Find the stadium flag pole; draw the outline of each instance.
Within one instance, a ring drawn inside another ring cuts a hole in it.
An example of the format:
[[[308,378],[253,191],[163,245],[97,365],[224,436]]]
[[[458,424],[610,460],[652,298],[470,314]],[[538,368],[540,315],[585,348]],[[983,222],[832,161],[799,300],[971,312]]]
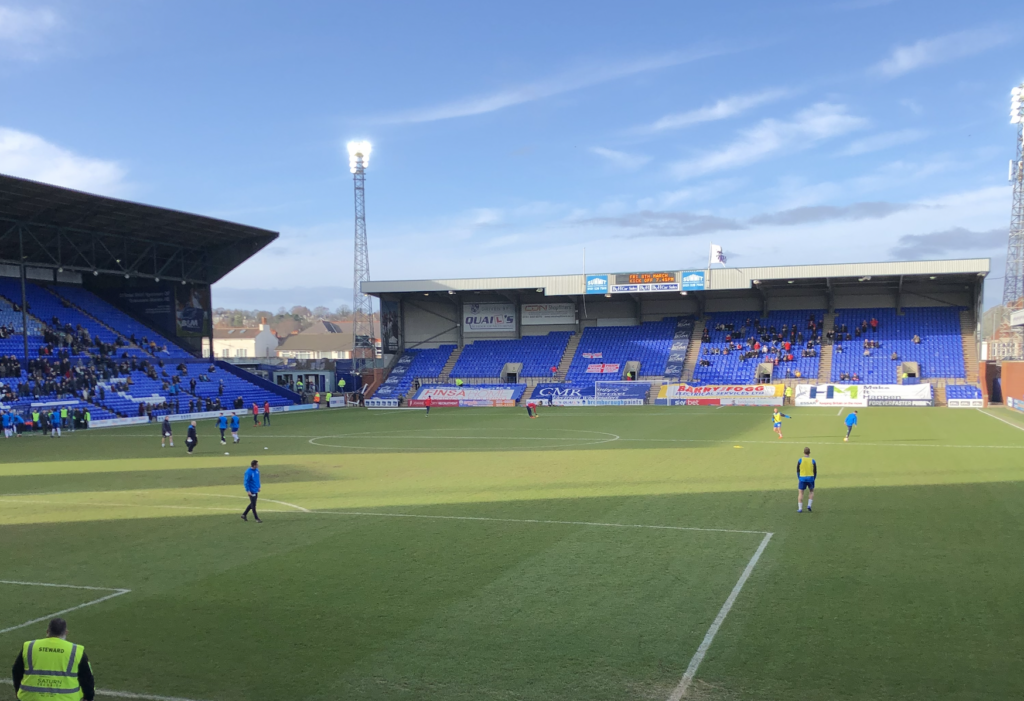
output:
[[[584,314],[583,319],[586,319],[587,315],[586,302],[586,296],[587,292],[586,288],[587,284],[586,273],[586,250],[583,246],[583,273],[584,291],[582,299],[583,301],[583,308]],[[582,333],[582,318],[579,325],[580,327],[580,333]]]

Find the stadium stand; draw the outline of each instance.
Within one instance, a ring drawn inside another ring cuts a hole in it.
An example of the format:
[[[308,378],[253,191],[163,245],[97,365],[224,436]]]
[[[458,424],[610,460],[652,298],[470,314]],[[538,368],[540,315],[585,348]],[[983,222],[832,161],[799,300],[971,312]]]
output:
[[[191,354],[176,345],[150,328],[144,325],[84,288],[65,285],[55,285],[54,290],[62,299],[84,311],[106,326],[116,330],[126,338],[135,337],[141,346],[144,338],[154,343],[158,350],[153,355],[166,358],[192,358]],[[166,346],[166,351],[160,350]]]
[[[457,346],[451,344],[446,344],[433,349],[409,349],[399,358],[387,379],[374,393],[374,397],[384,399],[397,399],[409,392],[415,380],[425,378],[433,380],[439,377],[448,359]]]
[[[694,383],[748,383],[755,380],[759,363],[779,361],[772,378],[778,380],[792,377],[817,378],[820,358],[820,344],[811,340],[820,333],[824,315],[822,311],[801,310],[772,311],[765,317],[749,312],[714,313],[705,318],[705,332],[698,361],[693,373]],[[813,331],[808,327],[812,317],[817,330]],[[790,350],[785,349],[785,342],[790,342]],[[786,360],[790,354],[793,360]]]
[[[838,310],[834,325],[837,335],[833,351],[831,381],[853,383],[892,383],[897,382],[900,362],[918,362],[922,378],[943,378],[966,379],[959,307],[928,307],[924,308],[904,308],[901,316],[893,309],[862,309]],[[878,347],[866,348],[865,341],[877,342]],[[877,331],[872,330],[871,320],[877,320]]]
[[[250,381],[197,359],[159,334],[82,288],[67,285],[49,286],[27,283],[26,297],[30,314],[28,343],[30,360],[41,358],[54,367],[52,371],[30,372],[25,366],[17,376],[0,378],[0,386],[7,386],[19,400],[0,405],[24,414],[36,406],[58,402],[90,409],[93,420],[140,416],[140,404],[146,405],[145,413],[155,417],[170,413],[207,410],[207,400],[220,400],[225,411],[230,411],[240,396],[246,411],[253,404],[279,406],[293,403],[281,393],[260,387],[256,378]],[[9,327],[18,331],[0,339],[0,357],[14,356],[23,365],[24,344],[21,311],[15,312],[11,299],[21,299],[20,281],[0,277],[0,327]],[[96,378],[84,383],[79,380],[77,389],[46,390],[59,363],[66,361],[75,374],[85,368],[96,369]],[[46,333],[67,331],[68,326],[77,333],[79,326],[88,332],[92,344],[73,352],[67,348],[50,348],[45,337]],[[155,355],[129,343],[133,335],[141,345],[144,339],[157,345]],[[108,355],[95,346],[96,340],[115,347]],[[165,360],[184,366],[185,372],[164,365]],[[195,394],[187,392],[190,379],[197,379]],[[90,392],[89,402],[83,401],[84,391]],[[23,383],[26,392],[19,396],[18,389]],[[45,346],[49,353],[40,353]]]
[[[657,322],[645,322],[636,326],[611,326],[589,327],[584,330],[566,377],[566,382],[571,384],[590,385],[599,380],[621,380],[627,362],[636,361],[640,363],[639,375],[643,377],[663,377],[677,326],[677,317],[670,317]],[[613,372],[601,373],[589,371],[593,365],[618,366]]]
[[[551,367],[557,367],[573,332],[563,331],[537,336],[525,336],[520,339],[504,340],[479,340],[465,345],[451,373],[448,378],[476,379],[480,378],[499,379],[503,368],[507,363],[522,363],[521,377],[540,378],[552,377]]]
[[[982,391],[979,387],[971,385],[946,385],[945,390],[946,399],[960,400],[983,399]]]

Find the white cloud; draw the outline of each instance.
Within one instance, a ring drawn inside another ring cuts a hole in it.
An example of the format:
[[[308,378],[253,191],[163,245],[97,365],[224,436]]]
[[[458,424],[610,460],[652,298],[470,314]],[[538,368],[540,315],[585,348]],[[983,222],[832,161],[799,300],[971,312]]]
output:
[[[121,165],[115,162],[81,156],[46,141],[39,136],[11,129],[0,128],[0,171],[7,174],[70,188],[108,195],[116,194],[124,190],[125,171]]]
[[[481,96],[473,97],[411,111],[383,119],[388,123],[421,123],[483,114],[626,77],[682,64],[715,55],[722,52],[707,50],[687,53],[674,53],[663,56],[610,65],[582,67],[542,81],[523,85]]]
[[[712,105],[707,106],[686,112],[667,115],[659,119],[641,130],[648,132],[655,132],[681,128],[704,122],[722,120],[739,114],[756,106],[780,99],[790,94],[788,90],[772,89],[757,93],[732,96],[719,100]]]
[[[22,48],[39,43],[45,36],[58,27],[60,21],[56,12],[46,8],[27,10],[4,6],[0,6],[0,48],[18,47]]]
[[[650,162],[651,157],[638,154],[631,154],[602,147],[591,147],[589,150],[593,153],[602,157],[616,167],[627,170],[635,170]]]
[[[924,131],[913,129],[907,129],[898,131],[878,134],[854,141],[846,149],[842,151],[840,155],[853,156],[873,152],[920,140],[927,135]]]
[[[866,126],[867,119],[848,114],[845,106],[827,103],[819,103],[797,113],[791,121],[765,119],[753,128],[741,132],[740,138],[720,150],[695,159],[676,163],[672,167],[672,173],[678,178],[687,178],[751,164],[778,152],[803,150],[821,141],[848,133]]]
[[[920,68],[983,52],[1008,41],[1010,36],[1003,31],[992,29],[963,31],[927,40],[921,40],[912,45],[897,47],[889,57],[875,66],[873,70],[881,75],[892,78]]]

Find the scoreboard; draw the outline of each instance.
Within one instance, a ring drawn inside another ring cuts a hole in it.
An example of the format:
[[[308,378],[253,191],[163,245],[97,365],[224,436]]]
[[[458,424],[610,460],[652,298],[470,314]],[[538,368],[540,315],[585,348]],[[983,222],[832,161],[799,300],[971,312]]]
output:
[[[645,272],[641,273],[623,273],[614,275],[614,281],[609,287],[609,292],[614,293],[672,292],[681,290],[678,272]]]

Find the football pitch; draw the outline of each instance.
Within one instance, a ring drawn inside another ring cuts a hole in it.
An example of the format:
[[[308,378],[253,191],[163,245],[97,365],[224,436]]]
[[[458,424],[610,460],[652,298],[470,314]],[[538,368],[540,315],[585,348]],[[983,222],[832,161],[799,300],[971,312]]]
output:
[[[1020,698],[1024,684],[1024,557],[1024,416],[1005,410],[865,408],[850,443],[843,443],[845,409],[787,408],[783,441],[774,437],[769,408],[545,407],[536,421],[519,409],[341,410],[275,415],[271,426],[255,428],[243,419],[240,445],[221,445],[212,421],[202,422],[195,456],[184,454],[184,424],[175,424],[175,447],[161,449],[157,425],[9,439],[0,445],[0,658],[8,670],[23,641],[41,636],[48,616],[66,611],[70,639],[87,647],[102,697],[227,701],[262,699],[554,700],[997,699]],[[807,445],[820,466],[813,513],[797,514],[795,462]],[[261,462],[260,524],[242,521],[242,474],[253,457]]]

